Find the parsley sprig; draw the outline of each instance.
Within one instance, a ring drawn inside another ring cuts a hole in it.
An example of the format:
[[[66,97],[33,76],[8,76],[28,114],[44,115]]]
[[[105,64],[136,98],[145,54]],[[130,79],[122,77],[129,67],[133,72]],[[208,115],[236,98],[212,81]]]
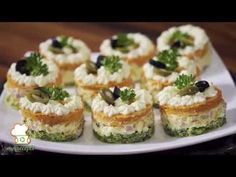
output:
[[[60,87],[52,86],[54,87],[40,87],[39,90],[46,94],[47,95],[48,95],[51,100],[60,101],[65,99],[63,98],[69,97],[69,93],[68,92],[64,90]]]
[[[128,88],[125,89],[120,91],[120,97],[122,101],[128,103],[128,104],[132,103],[135,99],[136,94],[135,93],[134,89]]]
[[[122,69],[122,63],[121,65],[120,58],[117,56],[106,56],[101,62],[102,64],[105,68],[107,70],[111,73],[117,72],[121,67]]]
[[[174,84],[177,88],[181,90],[182,89],[186,88],[193,85],[194,83],[194,78],[192,74],[190,75],[181,74],[176,80]]]
[[[175,49],[168,49],[170,50],[165,50],[161,52],[157,55],[158,59],[158,61],[159,61],[165,64],[166,66],[166,70],[173,71],[178,67],[177,57],[180,56],[177,50]]]
[[[49,73],[48,68],[49,67],[45,64],[43,64],[42,59],[43,57],[38,53],[34,53],[34,52],[29,55],[31,56],[26,57],[26,70],[30,72],[30,75],[34,76],[38,76],[42,74],[43,75],[45,76],[46,75]]]

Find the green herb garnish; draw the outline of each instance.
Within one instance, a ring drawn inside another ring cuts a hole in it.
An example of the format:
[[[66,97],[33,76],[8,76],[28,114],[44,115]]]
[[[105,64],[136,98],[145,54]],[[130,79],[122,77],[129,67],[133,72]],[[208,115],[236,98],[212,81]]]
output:
[[[62,46],[62,47],[66,47],[70,48],[73,52],[74,53],[78,52],[77,51],[77,50],[73,45],[68,43],[69,37],[67,36],[60,36],[61,40],[60,42]]]
[[[179,47],[183,48],[188,45],[192,46],[194,44],[194,40],[192,36],[191,37],[188,33],[184,33],[178,30],[176,31],[175,31],[172,35],[169,40],[171,45],[176,44],[177,41],[179,43],[178,46]]]
[[[53,100],[60,101],[65,99],[63,98],[69,97],[69,93],[61,88],[62,87],[57,87],[53,86],[55,87],[40,87],[39,90],[48,95],[51,100]]]
[[[129,38],[128,38],[127,34],[123,33],[121,33],[117,35],[117,47],[126,47],[132,45],[136,44],[135,43],[133,39]]]
[[[183,89],[187,87],[192,86],[194,83],[194,78],[192,74],[190,75],[181,74],[176,80],[174,84],[178,89]]]
[[[177,50],[175,49],[171,49],[169,50],[165,50],[161,52],[157,55],[158,59],[158,61],[159,61],[165,64],[166,66],[166,70],[173,71],[178,67],[177,57],[180,56]]]
[[[125,89],[120,91],[120,97],[122,101],[128,103],[128,104],[132,103],[135,99],[136,94],[135,93],[134,89],[128,88]]]
[[[62,48],[70,48],[74,54],[75,53],[77,52],[77,48],[76,48],[71,44],[69,42],[69,37],[67,36],[59,36],[59,39],[55,39],[53,40],[57,40],[55,41],[60,44],[56,44],[60,46],[58,47],[59,46],[54,46],[53,42],[49,49],[50,50],[55,53],[59,53],[57,54],[63,53]]]
[[[117,72],[118,70],[122,68],[122,64],[120,62],[120,58],[117,56],[106,56],[101,62],[102,64],[105,68],[107,70],[111,73]]]
[[[139,47],[139,44],[135,43],[135,42],[132,38],[128,38],[128,35],[124,33],[119,33],[121,34],[118,34],[116,39],[112,39],[111,43],[112,47],[116,49],[117,50],[121,51],[123,53],[127,53],[131,50],[136,48]]]
[[[30,73],[30,75],[34,76],[38,76],[42,74],[45,76],[46,75],[49,73],[48,70],[48,68],[46,64],[43,64],[42,59],[43,58],[40,54],[36,53],[31,53],[30,56],[26,57],[26,68]]]

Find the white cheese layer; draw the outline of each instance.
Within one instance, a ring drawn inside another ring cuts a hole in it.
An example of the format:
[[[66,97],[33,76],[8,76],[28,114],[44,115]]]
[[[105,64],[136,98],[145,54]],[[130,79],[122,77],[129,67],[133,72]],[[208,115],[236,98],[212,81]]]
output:
[[[76,134],[81,134],[79,133],[83,128],[82,123],[83,123],[82,119],[77,121],[72,122],[68,124],[59,124],[51,126],[49,124],[45,124],[39,121],[36,121],[29,118],[24,118],[25,123],[28,127],[30,130],[37,131],[46,131],[48,133],[59,133]]]
[[[131,60],[138,57],[143,56],[148,54],[153,50],[154,46],[151,40],[146,36],[140,33],[129,33],[127,34],[128,38],[129,38],[133,39],[135,43],[139,44],[139,47],[130,51],[127,53],[123,53],[120,51],[112,48],[110,39],[105,39],[102,43],[100,47],[100,50],[103,55],[117,55],[121,57],[122,58],[126,58]],[[111,38],[116,38],[117,36],[115,35]]]
[[[154,126],[154,123],[153,114],[148,115],[145,119],[139,121],[132,124],[130,124],[122,126],[115,127],[113,126],[105,125],[94,120],[92,125],[94,130],[95,131],[100,135],[104,136],[108,136],[112,134],[114,135],[118,134],[129,135],[127,134],[132,134],[136,132],[140,133],[148,131],[150,127]]]
[[[168,117],[163,117],[163,118],[168,120],[168,126],[172,128],[173,129],[184,129],[194,127],[201,127],[208,126],[211,122],[216,120],[225,116],[225,107],[224,103],[222,103],[218,106],[212,109],[207,112],[204,112],[204,113],[192,116],[188,115],[189,116],[173,115],[168,115]]]

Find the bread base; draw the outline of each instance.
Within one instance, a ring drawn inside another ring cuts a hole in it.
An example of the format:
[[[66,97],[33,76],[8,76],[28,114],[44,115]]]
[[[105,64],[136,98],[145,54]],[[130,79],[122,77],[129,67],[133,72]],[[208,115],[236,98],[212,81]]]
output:
[[[56,133],[48,133],[45,131],[37,131],[39,132],[32,130],[28,130],[26,134],[32,138],[40,139],[49,141],[62,142],[71,141],[76,139],[80,137],[81,136],[83,131],[81,129],[80,132],[77,134],[72,134]]]
[[[226,117],[222,117],[218,118],[214,121],[213,121],[209,124],[205,126],[198,127],[194,127],[183,129],[173,129],[166,124],[163,125],[164,130],[168,135],[178,137],[183,137],[197,135],[203,134],[209,132],[211,130],[218,128],[222,126],[226,123]]]
[[[125,144],[132,143],[141,142],[151,138],[154,133],[154,126],[151,126],[147,132],[142,132],[140,133],[136,132],[132,134],[126,134],[128,135],[120,134],[114,134],[116,135],[111,134],[110,136],[103,136],[99,134],[95,131],[93,129],[93,132],[96,138],[103,142],[110,143],[121,143]]]
[[[110,121],[103,121],[105,120],[101,117],[97,117],[99,116],[103,116],[101,114],[97,115],[93,115],[93,122],[92,124],[94,133],[96,137],[100,140],[104,142],[111,143],[131,143],[140,142],[150,138],[153,135],[154,131],[154,114],[151,108],[150,107],[146,110],[143,111],[145,114],[139,116],[132,115],[132,116],[121,115],[120,114],[120,119],[113,117],[109,117]],[[113,119],[117,119],[115,123],[114,121],[116,120],[111,120]],[[122,119],[121,116],[123,117]]]
[[[38,122],[29,118],[25,118],[24,116],[23,121],[28,127],[27,135],[31,137],[32,138],[40,139],[50,141],[71,141],[78,138],[82,135],[83,131],[84,124],[84,120],[77,120],[76,122],[66,123],[51,125],[40,122]]]
[[[179,115],[175,114],[175,115],[171,114],[167,114],[166,112],[161,111],[161,116],[162,124],[166,133],[171,136],[182,137],[188,136],[199,135],[205,133],[209,131],[217,128],[220,127],[226,123],[226,104],[223,102],[218,105],[218,106],[208,110],[208,111],[204,112],[200,112],[197,114],[198,115],[189,113],[184,115],[179,114]]]

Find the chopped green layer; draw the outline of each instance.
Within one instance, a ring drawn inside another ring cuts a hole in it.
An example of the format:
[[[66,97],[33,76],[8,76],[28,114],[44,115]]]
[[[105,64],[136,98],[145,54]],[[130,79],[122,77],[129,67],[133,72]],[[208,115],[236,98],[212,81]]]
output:
[[[45,140],[52,141],[71,141],[76,139],[81,135],[75,134],[68,134],[61,132],[63,133],[48,133],[45,131],[40,131],[28,130],[27,133],[27,135],[33,138]]]
[[[108,143],[130,143],[141,142],[146,140],[150,138],[154,133],[154,126],[151,126],[148,131],[139,133],[140,132],[136,132],[132,134],[112,134],[108,136],[101,135],[99,134],[95,131],[93,131],[95,136],[101,141]]]
[[[169,125],[168,123],[164,124],[163,125],[165,132],[171,136],[180,137],[184,137],[188,136],[199,135],[210,131],[211,130],[215,129],[222,126],[226,123],[226,117],[224,116],[225,117],[220,117],[216,119],[216,120],[209,123],[208,125],[199,127],[194,127],[182,129],[172,129]]]
[[[19,110],[20,108],[19,100],[17,100],[13,95],[9,95],[5,97],[4,100],[6,104],[10,106],[14,109]]]

